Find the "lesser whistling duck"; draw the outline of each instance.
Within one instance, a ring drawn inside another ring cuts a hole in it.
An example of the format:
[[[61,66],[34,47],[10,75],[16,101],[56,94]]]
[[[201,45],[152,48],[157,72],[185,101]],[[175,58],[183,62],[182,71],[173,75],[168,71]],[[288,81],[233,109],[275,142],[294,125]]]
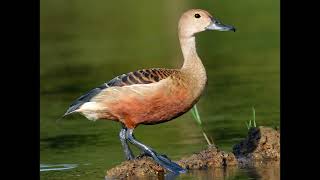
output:
[[[152,157],[156,162],[170,171],[176,173],[182,173],[186,170],[173,162],[164,155],[160,155],[152,149],[135,139],[133,135],[133,130],[140,124],[157,124],[171,120],[185,113],[192,108],[194,104],[198,101],[205,87],[207,80],[206,71],[196,51],[195,34],[207,30],[230,31],[235,31],[234,26],[225,25],[221,23],[214,17],[205,10],[197,9],[192,9],[183,13],[179,21],[178,32],[181,47],[184,59],[183,65],[181,69],[168,69],[160,68],[144,69],[120,75],[83,95],[71,104],[64,116],[77,112],[83,115],[90,120],[105,119],[117,121],[123,125],[119,135],[127,160],[134,159],[133,154],[128,145],[127,141],[135,145],[146,154]]]

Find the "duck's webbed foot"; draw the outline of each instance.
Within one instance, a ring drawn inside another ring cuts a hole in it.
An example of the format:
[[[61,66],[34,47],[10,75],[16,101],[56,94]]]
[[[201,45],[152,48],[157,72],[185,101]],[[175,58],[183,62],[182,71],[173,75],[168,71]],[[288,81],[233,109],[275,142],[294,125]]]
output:
[[[138,141],[134,138],[133,133],[133,129],[127,129],[127,131],[126,132],[128,141],[135,145],[147,155],[151,157],[160,165],[170,171],[177,174],[186,172],[187,171],[174,162],[169,159],[166,155],[158,155],[154,150]]]
[[[134,156],[127,142],[126,133],[127,129],[123,127],[120,131],[119,135],[120,139],[124,152],[125,156],[126,156],[126,160],[130,160],[134,159]]]

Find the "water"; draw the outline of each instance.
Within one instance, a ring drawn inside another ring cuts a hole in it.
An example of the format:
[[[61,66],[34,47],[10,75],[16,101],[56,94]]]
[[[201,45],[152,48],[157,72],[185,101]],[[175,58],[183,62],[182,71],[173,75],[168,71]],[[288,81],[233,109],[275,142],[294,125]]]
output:
[[[214,140],[215,144],[224,150],[231,151],[233,145],[246,136],[247,131],[245,122],[252,119],[252,106],[256,111],[256,125],[279,126],[280,118],[280,103],[279,72],[280,66],[279,45],[279,2],[275,0],[263,0],[258,2],[251,0],[235,1],[209,1],[203,2],[195,1],[144,1],[138,2],[97,1],[71,0],[67,1],[57,0],[53,1],[41,1],[40,18],[40,38],[41,42],[40,55],[40,164],[77,164],[78,166],[72,169],[41,172],[41,179],[103,179],[106,170],[124,161],[118,136],[120,125],[110,121],[91,122],[78,114],[58,121],[72,101],[87,91],[120,74],[143,68],[160,67],[173,68],[182,66],[182,59],[177,34],[177,21],[184,10],[191,8],[202,8],[212,12],[224,23],[234,25],[238,32],[201,32],[197,37],[198,52],[206,68],[208,77],[208,85],[197,106],[207,135]],[[153,126],[139,126],[135,131],[135,136],[144,143],[175,160],[206,148],[206,142],[190,112],[173,121]],[[260,179],[241,169],[229,174],[229,179]],[[177,177],[181,179],[192,179],[197,176],[210,176],[210,171],[191,173]],[[267,173],[272,168],[264,168]],[[261,177],[269,176],[262,173]]]
[[[79,165],[75,164],[54,164],[56,165],[49,164],[51,165],[47,164],[40,164],[40,172],[49,171],[58,171],[72,169],[77,167]]]

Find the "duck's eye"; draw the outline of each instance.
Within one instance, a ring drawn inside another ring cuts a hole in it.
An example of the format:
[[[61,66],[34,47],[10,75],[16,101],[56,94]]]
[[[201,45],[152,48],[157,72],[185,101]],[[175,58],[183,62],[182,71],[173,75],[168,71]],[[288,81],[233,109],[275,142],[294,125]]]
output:
[[[200,18],[201,16],[199,14],[195,14],[195,18]]]

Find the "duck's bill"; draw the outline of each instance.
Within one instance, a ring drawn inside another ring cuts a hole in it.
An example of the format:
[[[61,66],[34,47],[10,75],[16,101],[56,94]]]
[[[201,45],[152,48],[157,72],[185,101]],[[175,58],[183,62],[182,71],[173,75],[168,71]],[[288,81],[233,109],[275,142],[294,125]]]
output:
[[[212,19],[211,24],[205,28],[207,29],[205,30],[210,30],[225,31],[234,31],[235,33],[236,29],[232,26],[223,24],[219,21],[216,19]]]

